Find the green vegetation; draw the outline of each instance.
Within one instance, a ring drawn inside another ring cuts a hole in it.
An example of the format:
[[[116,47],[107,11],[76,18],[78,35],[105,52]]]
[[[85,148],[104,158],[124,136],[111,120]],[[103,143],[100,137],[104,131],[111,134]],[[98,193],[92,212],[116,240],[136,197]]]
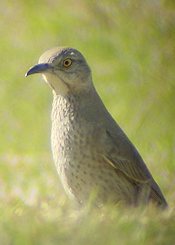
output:
[[[113,0],[58,1],[54,0],[34,1],[1,1],[0,42],[1,63],[0,70],[0,92],[1,116],[0,125],[1,133],[0,156],[0,244],[5,245],[13,244],[18,245],[40,244],[44,245],[55,244],[163,244],[175,244],[175,235],[174,231],[175,217],[174,205],[175,201],[174,187],[175,159],[175,98],[174,94],[175,88],[174,68],[175,64],[175,4],[173,0],[142,1],[136,0],[131,1]],[[91,66],[96,87],[109,110],[137,147],[164,193],[170,206],[169,210],[161,213],[151,207],[145,209],[125,209],[117,207],[106,207],[102,210],[89,210],[79,211],[73,207],[65,195],[60,184],[52,159],[50,149],[50,114],[52,99],[52,93],[46,84],[42,80],[40,76],[23,77],[28,68],[36,63],[40,55],[46,50],[55,46],[71,46],[79,49],[85,56]]]

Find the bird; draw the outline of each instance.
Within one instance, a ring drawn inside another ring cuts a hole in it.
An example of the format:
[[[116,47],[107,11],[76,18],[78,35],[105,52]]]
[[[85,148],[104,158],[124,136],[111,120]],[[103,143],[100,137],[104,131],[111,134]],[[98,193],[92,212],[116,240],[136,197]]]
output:
[[[28,70],[25,76],[40,73],[51,88],[53,92],[53,100],[51,116],[52,127],[51,132],[51,145],[54,162],[60,179],[65,191],[71,200],[82,206],[86,205],[93,194],[94,197],[94,206],[101,207],[108,203],[119,204],[125,206],[135,206],[152,204],[157,207],[164,208],[168,206],[167,202],[162,192],[136,148],[108,111],[98,93],[93,82],[91,70],[84,56],[77,49],[69,47],[55,47],[45,52],[41,56],[38,63]]]

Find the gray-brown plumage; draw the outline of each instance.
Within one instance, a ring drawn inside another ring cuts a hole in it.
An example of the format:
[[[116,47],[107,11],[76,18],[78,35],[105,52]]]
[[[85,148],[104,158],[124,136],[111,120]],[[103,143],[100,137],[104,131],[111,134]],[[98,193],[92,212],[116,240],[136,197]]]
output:
[[[31,68],[26,75],[37,73],[42,73],[45,80],[51,87],[54,95],[52,113],[52,134],[51,136],[53,156],[56,167],[65,190],[74,199],[78,202],[84,204],[88,201],[90,194],[95,191],[96,195],[96,204],[99,206],[107,202],[111,202],[116,203],[121,202],[126,204],[135,205],[141,203],[147,204],[150,200],[158,206],[166,207],[167,203],[162,193],[136,149],[108,112],[96,91],[93,84],[90,69],[81,53],[75,49],[71,48],[63,48],[59,47],[48,51],[43,54],[39,60],[39,64]]]

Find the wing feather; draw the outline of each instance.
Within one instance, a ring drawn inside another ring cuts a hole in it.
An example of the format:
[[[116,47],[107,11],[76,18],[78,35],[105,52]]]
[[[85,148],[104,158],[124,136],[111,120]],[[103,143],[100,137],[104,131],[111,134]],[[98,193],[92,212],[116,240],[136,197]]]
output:
[[[107,149],[104,155],[103,156],[104,160],[114,168],[121,171],[125,176],[131,180],[130,182],[135,184],[142,185],[150,185],[150,199],[158,204],[162,206],[167,206],[166,200],[165,199],[159,187],[153,178],[143,160],[136,149],[124,133],[120,137],[120,141],[108,130],[106,130],[106,141],[107,147],[104,149]]]

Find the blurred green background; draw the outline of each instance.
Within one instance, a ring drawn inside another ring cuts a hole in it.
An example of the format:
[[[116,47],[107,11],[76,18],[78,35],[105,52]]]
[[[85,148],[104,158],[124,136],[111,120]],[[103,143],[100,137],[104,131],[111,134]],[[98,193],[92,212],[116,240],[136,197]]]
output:
[[[0,209],[0,244],[117,244],[172,244],[175,239],[173,228],[175,220],[174,204],[175,200],[174,188],[175,182],[174,174],[175,170],[175,80],[174,76],[175,58],[175,1],[170,1],[108,0],[62,1],[51,0],[35,1],[8,1],[2,0],[0,8],[0,51],[1,55],[0,76],[0,128],[1,132],[0,153],[0,196],[1,200]],[[46,50],[55,46],[70,46],[78,49],[83,53],[91,67],[95,85],[106,106],[117,121],[137,147],[164,193],[170,205],[170,210],[160,215],[155,209],[133,211],[113,209],[109,207],[104,208],[103,212],[95,211],[83,215],[72,207],[62,189],[52,160],[50,148],[50,115],[52,100],[52,94],[50,89],[42,80],[41,76],[23,77],[29,67],[37,63],[39,56]]]

